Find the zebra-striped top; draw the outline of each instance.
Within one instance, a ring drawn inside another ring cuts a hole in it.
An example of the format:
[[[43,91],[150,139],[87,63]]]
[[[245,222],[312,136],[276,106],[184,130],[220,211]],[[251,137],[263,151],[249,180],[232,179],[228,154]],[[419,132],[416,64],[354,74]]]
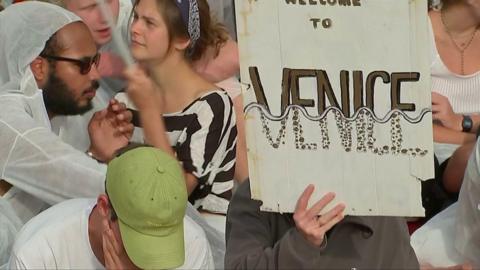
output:
[[[182,111],[163,115],[168,136],[170,143],[177,155],[177,159],[182,162],[185,172],[193,174],[198,179],[198,185],[189,198],[190,202],[197,208],[216,213],[226,213],[232,193],[235,164],[236,144],[237,132],[233,104],[227,93],[222,90],[215,90],[207,93],[194,101]]]

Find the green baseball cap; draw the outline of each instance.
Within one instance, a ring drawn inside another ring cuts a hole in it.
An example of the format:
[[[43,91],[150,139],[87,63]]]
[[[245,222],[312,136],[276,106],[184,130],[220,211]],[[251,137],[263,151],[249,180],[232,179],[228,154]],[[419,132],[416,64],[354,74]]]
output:
[[[140,147],[128,151],[111,161],[108,165],[106,181],[106,190],[112,205],[117,215],[122,239],[126,251],[129,257],[136,266],[145,269],[170,269],[179,267],[184,264],[184,238],[183,219],[185,215],[188,196],[183,172],[177,160],[168,154],[156,148],[150,147]]]

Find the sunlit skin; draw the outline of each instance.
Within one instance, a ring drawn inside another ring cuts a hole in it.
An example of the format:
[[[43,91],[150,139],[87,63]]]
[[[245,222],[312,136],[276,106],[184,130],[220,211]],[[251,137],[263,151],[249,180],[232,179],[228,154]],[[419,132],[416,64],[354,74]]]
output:
[[[442,61],[450,71],[457,74],[461,74],[461,58],[455,43],[460,46],[465,45],[472,39],[471,42],[464,52],[464,70],[465,74],[474,74],[480,70],[480,42],[480,33],[474,34],[476,28],[480,26],[480,0],[465,0],[463,1],[450,1],[452,4],[443,8],[441,12],[433,10],[428,13],[433,27],[435,38],[435,44]],[[435,93],[433,97],[433,118],[439,122],[434,124],[434,140],[438,142],[456,144],[463,144],[469,141],[475,140],[475,134],[463,133],[461,123],[463,118],[461,114],[455,114],[451,109],[449,100],[445,97]],[[480,121],[480,117],[473,113],[472,117],[474,123],[473,132],[478,128]]]
[[[110,41],[112,37],[112,33],[108,26],[107,22],[104,18],[101,12],[100,8],[97,4],[96,0],[65,0],[65,7],[69,10],[78,15],[86,24],[89,28],[97,45],[100,46],[104,45]],[[110,9],[111,13],[114,17],[114,22],[116,23],[119,13],[119,0],[106,0],[105,2]]]
[[[97,204],[93,209],[89,217],[88,226],[88,232],[90,245],[93,252],[99,261],[104,265],[106,269],[139,269],[130,259],[127,254],[122,241],[118,220],[118,219],[111,220],[112,212],[110,203],[108,197],[105,195],[100,195],[97,199]]]
[[[163,19],[160,15],[154,1],[148,0],[144,1],[141,1],[134,11],[133,16],[133,21],[131,27],[131,37],[132,35],[131,51],[134,58],[141,63],[147,64],[149,66],[156,66],[159,64],[164,63],[168,52],[172,53],[174,49],[170,44],[167,27]]]
[[[164,113],[176,112],[183,109],[199,96],[209,90],[216,89],[216,86],[207,81],[195,72],[190,63],[186,60],[184,52],[190,43],[190,40],[185,38],[175,38],[170,41],[168,30],[164,20],[160,13],[155,0],[141,0],[134,10],[133,20],[130,31],[132,40],[131,51],[133,56],[141,66],[147,69],[150,74],[155,80],[168,102],[165,102],[163,109]]]
[[[470,10],[475,17],[476,17],[479,22],[480,20],[480,0],[467,0],[466,2],[469,4],[470,8]]]

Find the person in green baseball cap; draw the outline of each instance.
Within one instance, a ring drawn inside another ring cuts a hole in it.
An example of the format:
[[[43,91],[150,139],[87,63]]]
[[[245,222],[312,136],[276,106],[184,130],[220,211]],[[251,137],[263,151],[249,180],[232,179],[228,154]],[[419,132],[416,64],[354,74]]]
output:
[[[144,146],[136,147],[132,149],[126,149],[109,163],[105,182],[106,194],[101,195],[96,199],[76,199],[63,202],[50,208],[31,220],[20,233],[14,247],[8,268],[15,269],[81,269],[172,269],[176,268],[187,269],[214,269],[213,259],[209,243],[202,228],[189,217],[185,215],[188,195],[182,169],[176,159],[156,148]]]
[[[126,153],[111,162],[108,167],[106,182],[106,191],[115,212],[118,217],[118,222],[123,244],[129,257],[136,265],[146,269],[169,269],[181,266],[184,262],[184,231],[183,222],[188,196],[182,170],[177,160],[157,149],[149,147],[142,147]]]

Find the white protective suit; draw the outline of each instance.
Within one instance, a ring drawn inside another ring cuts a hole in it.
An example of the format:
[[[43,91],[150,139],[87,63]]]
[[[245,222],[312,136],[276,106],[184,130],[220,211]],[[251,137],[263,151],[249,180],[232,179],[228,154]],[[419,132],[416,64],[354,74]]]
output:
[[[456,218],[455,231],[455,249],[467,260],[473,263],[475,269],[480,268],[480,145],[478,139],[475,148],[470,156],[459,196],[458,207]]]
[[[480,145],[478,141],[469,159],[459,196],[458,202],[441,212],[430,220],[413,234],[411,239],[411,243],[419,259],[420,263],[428,263],[435,267],[445,267],[469,262],[473,265],[474,269],[480,269]]]
[[[14,186],[0,200],[6,201],[20,220],[25,222],[49,205],[71,198],[84,197],[95,197],[104,190],[104,182],[106,166],[97,162],[64,142],[52,132],[41,92],[38,87],[31,71],[29,65],[40,53],[51,36],[65,25],[80,20],[77,16],[59,7],[46,3],[29,1],[10,6],[0,13],[0,175],[0,179],[4,179]],[[0,247],[9,243],[4,239],[0,239]],[[7,226],[1,226],[0,230],[7,229]]]
[[[5,8],[10,5],[11,5],[11,2],[13,1],[9,0],[0,0],[0,4],[3,4]]]
[[[8,260],[10,256],[10,251],[13,246],[16,234],[18,233],[22,225],[21,221],[14,212],[7,200],[0,199],[0,269],[6,269]]]

